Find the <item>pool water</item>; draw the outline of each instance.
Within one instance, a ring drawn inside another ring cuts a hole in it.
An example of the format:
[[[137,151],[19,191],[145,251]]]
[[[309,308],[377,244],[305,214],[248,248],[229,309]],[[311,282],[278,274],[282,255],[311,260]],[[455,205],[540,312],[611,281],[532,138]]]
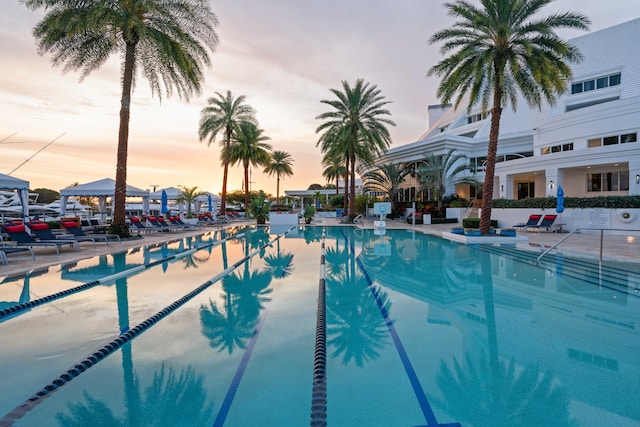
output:
[[[387,230],[385,235],[347,227],[304,227],[280,235],[265,228],[233,229],[82,261],[0,281],[0,370],[0,426],[146,426],[293,426],[325,424],[335,426],[640,426],[640,294],[640,274],[634,265],[595,265],[554,254],[537,266],[535,256],[511,247],[468,246],[404,230]],[[318,360],[316,340],[319,309],[326,313],[326,402],[312,402],[312,387]],[[323,284],[326,291],[323,308],[318,290]]]

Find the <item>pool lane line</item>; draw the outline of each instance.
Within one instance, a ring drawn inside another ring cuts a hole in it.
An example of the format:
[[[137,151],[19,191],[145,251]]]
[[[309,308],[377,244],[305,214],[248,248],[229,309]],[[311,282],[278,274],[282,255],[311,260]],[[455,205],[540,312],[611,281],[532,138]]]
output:
[[[265,310],[258,325],[256,327],[253,332],[244,354],[233,378],[220,409],[213,424],[214,427],[222,427],[227,417],[237,391],[251,356],[266,317],[266,310]]]
[[[426,422],[426,427],[460,427],[460,423],[455,423],[439,424],[437,420],[407,353],[404,347],[386,308],[375,287],[372,280],[359,257],[355,257],[355,248],[352,241],[350,241],[350,248],[357,264],[362,273],[375,300],[381,312],[389,331],[404,368],[406,372]]]
[[[168,315],[236,269],[239,263],[235,263],[195,289],[162,310],[116,338],[76,364],[15,408],[0,419],[0,427],[9,426],[29,412],[53,393],[70,381],[112,354],[126,343],[140,335]],[[283,233],[241,259],[247,261],[278,240],[287,233]]]
[[[327,426],[327,397],[326,336],[326,256],[325,241],[326,231],[323,227],[321,246],[320,275],[319,281],[315,340],[314,355],[314,364],[312,394],[311,409],[311,420],[310,425],[313,427],[322,427]]]
[[[242,237],[246,234],[244,233],[238,236],[234,236],[186,250],[178,254],[174,254],[162,259],[154,261],[103,277],[94,281],[88,282],[73,288],[68,289],[34,300],[9,307],[0,311],[0,321],[10,317],[14,317],[22,312],[29,310],[33,308],[62,298],[76,293],[123,277],[127,277],[138,273],[152,267],[190,255],[200,250],[210,247],[215,247],[231,239]]]

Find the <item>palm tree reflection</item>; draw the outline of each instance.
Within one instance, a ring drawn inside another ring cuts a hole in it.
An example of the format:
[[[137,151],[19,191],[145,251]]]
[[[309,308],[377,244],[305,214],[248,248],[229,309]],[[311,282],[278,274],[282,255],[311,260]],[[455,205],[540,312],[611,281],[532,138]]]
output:
[[[327,275],[326,279],[327,293],[327,331],[328,345],[334,348],[331,357],[342,357],[342,363],[346,365],[352,362],[361,367],[368,361],[377,359],[379,355],[379,350],[388,344],[388,329],[376,301],[372,296],[368,283],[355,267],[355,254],[348,252],[348,242],[345,237],[344,249],[340,249],[339,244],[340,240],[336,237],[336,245],[327,249],[326,259],[327,263]],[[384,307],[389,311],[391,306],[387,293],[376,289]]]
[[[472,358],[467,352],[464,367],[454,358],[454,372],[443,360],[436,380],[444,399],[438,402],[451,415],[465,424],[476,426],[491,425],[496,427],[545,426],[572,427],[578,425],[577,421],[569,416],[568,405],[569,401],[562,387],[554,382],[554,375],[550,372],[541,373],[537,365],[529,365],[523,368],[517,366],[515,360],[504,361],[493,367],[483,352],[478,363],[474,363]]]
[[[104,401],[94,398],[85,389],[83,402],[73,403],[68,403],[69,414],[62,412],[58,412],[55,417],[59,425],[67,427],[104,426],[138,426],[191,425],[195,426],[212,424],[213,404],[209,398],[203,385],[205,377],[196,373],[191,366],[181,370],[178,376],[171,367],[167,368],[162,364],[160,368],[155,370],[153,381],[145,390],[143,399],[133,405],[128,402],[125,415],[121,417],[116,416],[113,411]],[[137,378],[131,386],[131,393],[139,396],[139,383]]]

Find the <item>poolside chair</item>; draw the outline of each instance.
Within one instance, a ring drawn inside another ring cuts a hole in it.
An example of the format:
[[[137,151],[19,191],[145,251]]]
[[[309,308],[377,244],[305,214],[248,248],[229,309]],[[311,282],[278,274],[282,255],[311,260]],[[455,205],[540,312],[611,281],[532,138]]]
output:
[[[528,227],[530,227],[537,226],[539,222],[542,215],[538,214],[531,214],[528,219],[527,223],[521,223],[513,225],[513,228],[524,230]]]
[[[73,221],[61,221],[60,223],[63,228],[76,239],[79,241],[83,241],[80,239],[90,239],[94,241],[94,247],[95,245],[95,241],[98,240],[103,241],[108,244],[111,241],[117,241],[121,243],[120,236],[113,234],[95,234],[89,235],[85,234],[83,230],[78,226],[77,222]]]
[[[25,223],[30,230],[32,235],[34,235],[40,241],[64,241],[77,244],[82,241],[88,241],[93,243],[95,248],[95,240],[89,238],[85,239],[77,239],[71,236],[59,235],[54,234],[49,228],[47,224],[39,220],[35,220]]]
[[[530,228],[533,229],[537,230],[539,233],[542,228],[546,229],[546,231],[549,231],[555,221],[557,217],[557,215],[545,215],[540,223],[535,225],[527,226],[525,231],[529,231]]]
[[[19,253],[24,252],[29,252],[33,260],[35,260],[35,255],[32,249],[28,247],[18,247],[4,246],[0,246],[0,262],[5,265],[9,264],[8,263],[7,254]]]
[[[17,246],[28,247],[38,247],[53,246],[59,255],[59,248],[68,244],[77,250],[79,246],[77,241],[53,240],[37,240],[27,232],[24,224],[17,225],[13,224],[2,224],[0,226],[9,237],[14,241],[15,241]]]
[[[155,227],[148,227],[142,223],[141,219],[137,217],[130,217],[131,224],[135,230],[139,233],[146,232],[153,232],[162,231]]]

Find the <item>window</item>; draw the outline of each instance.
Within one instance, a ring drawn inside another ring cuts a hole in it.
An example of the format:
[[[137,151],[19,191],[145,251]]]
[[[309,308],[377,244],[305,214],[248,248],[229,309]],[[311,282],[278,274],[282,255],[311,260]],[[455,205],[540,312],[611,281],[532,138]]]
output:
[[[543,155],[565,151],[572,151],[573,149],[573,143],[567,143],[569,144],[564,144],[546,147],[541,148],[541,154]]]
[[[600,138],[596,138],[588,140],[588,148],[593,148],[595,147],[615,145],[620,144],[637,142],[637,133],[629,133],[631,134],[613,135]]]
[[[594,80],[591,80],[583,82],[583,89],[585,92],[594,90],[595,88],[595,82]]]
[[[596,81],[596,85],[597,89],[605,88],[609,86],[609,78],[605,77],[601,77],[603,78],[598,78]]]
[[[613,86],[620,85],[621,81],[621,74],[619,73],[609,77],[609,86]]]
[[[595,78],[576,83],[572,83],[571,88],[571,94],[576,94],[591,91],[598,89],[604,89],[610,86],[615,86],[620,85],[621,81],[621,73],[617,73],[612,75],[602,76]]]
[[[620,136],[620,143],[624,143],[637,142],[637,133],[633,133],[631,134],[624,134]]]
[[[521,183],[517,183],[517,200],[535,197],[535,182],[523,182]]]
[[[588,140],[588,148],[600,147],[602,144],[602,142],[600,138],[596,139],[594,139]]]
[[[622,171],[616,172],[595,173],[587,175],[587,192],[605,192],[624,191],[628,191],[629,187],[629,176],[628,171]]]
[[[487,118],[487,114],[485,111],[484,113],[472,114],[474,115],[467,116],[467,124],[469,124],[477,122],[483,120]]]

